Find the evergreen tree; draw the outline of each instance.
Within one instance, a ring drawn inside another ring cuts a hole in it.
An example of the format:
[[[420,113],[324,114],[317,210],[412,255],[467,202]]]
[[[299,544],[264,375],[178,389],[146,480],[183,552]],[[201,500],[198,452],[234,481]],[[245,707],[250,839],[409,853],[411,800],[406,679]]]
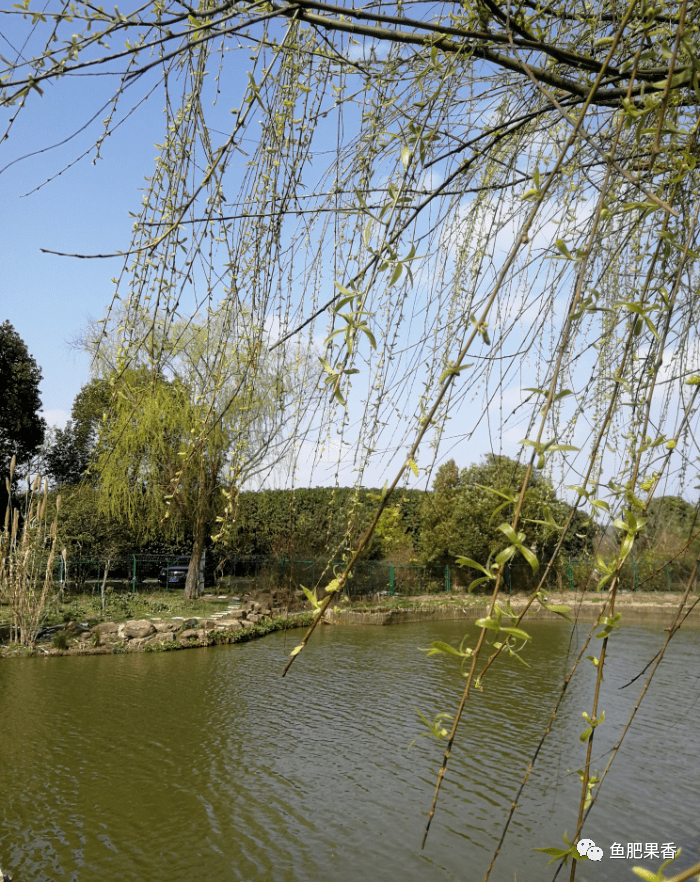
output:
[[[22,474],[22,468],[39,449],[44,439],[46,424],[39,412],[42,405],[39,395],[39,385],[42,378],[41,371],[35,360],[29,353],[25,343],[8,320],[0,326],[0,477],[0,511],[4,515],[7,502],[5,479],[9,474],[12,457],[16,457],[17,468],[14,474],[15,479]]]
[[[422,516],[421,550],[423,562],[454,565],[458,557],[467,557],[484,565],[510,543],[499,527],[504,523],[510,523],[527,466],[506,457],[490,454],[481,462],[459,471],[455,462],[451,460],[439,469],[432,490],[424,502]],[[560,533],[557,527],[563,527],[570,513],[568,504],[558,499],[553,487],[544,475],[534,470],[525,496],[520,519],[520,529],[525,535],[524,544],[532,549],[541,562],[545,562],[556,546]],[[563,552],[578,556],[590,551],[593,531],[582,514],[577,512],[565,540]]]
[[[107,380],[95,378],[84,385],[74,400],[71,414],[72,418],[63,429],[57,429],[44,455],[44,463],[47,476],[58,485],[78,483],[86,474],[94,454],[99,430],[104,413],[108,410],[111,398],[111,389]]]

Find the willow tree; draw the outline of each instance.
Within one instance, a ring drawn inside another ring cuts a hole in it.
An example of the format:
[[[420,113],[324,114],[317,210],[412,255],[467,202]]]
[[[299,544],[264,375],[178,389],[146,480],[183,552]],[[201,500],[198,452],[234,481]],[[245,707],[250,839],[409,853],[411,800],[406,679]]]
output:
[[[260,351],[244,335],[242,325],[237,322],[235,342],[218,325],[216,337],[212,337],[205,322],[190,321],[178,323],[159,371],[152,370],[141,356],[129,367],[118,368],[110,356],[119,361],[119,347],[104,347],[95,362],[107,374],[113,387],[112,401],[101,428],[91,471],[102,513],[129,524],[142,541],[158,536],[187,537],[193,542],[184,596],[194,599],[200,592],[199,565],[212,533],[220,531],[221,494],[236,500],[238,491],[258,474],[266,474],[287,461],[294,436],[285,431],[284,400],[289,394],[290,377],[279,374],[270,358],[264,371],[259,364]],[[256,385],[247,382],[248,370],[256,376]],[[206,385],[215,370],[217,383]]]
[[[511,542],[492,562],[477,561],[492,589],[491,611],[471,653],[466,687],[451,731],[439,782],[491,632],[498,636],[494,654],[513,650],[497,601],[505,564],[530,548],[521,509],[534,467],[568,490],[574,506],[549,559],[531,561],[544,580],[578,509],[616,519],[623,536],[616,558],[598,561],[607,595],[603,614],[613,623],[619,573],[644,525],[644,513],[660,482],[682,491],[695,455],[698,387],[697,307],[698,215],[699,0],[571,2],[464,0],[458,3],[333,4],[309,0],[183,4],[171,0],[147,1],[132,12],[109,12],[78,0],[54,14],[25,0],[22,9],[4,11],[26,22],[22,53],[3,70],[2,99],[9,108],[8,135],[18,112],[51,97],[45,86],[54,79],[102,71],[121,74],[93,150],[105,152],[106,138],[137,103],[162,91],[166,122],[159,158],[151,172],[114,294],[126,308],[123,364],[146,348],[156,370],[167,354],[136,329],[142,309],[161,310],[174,320],[185,291],[199,304],[222,302],[249,310],[258,329],[275,329],[281,359],[291,339],[312,339],[317,324],[325,325],[319,380],[328,393],[318,420],[301,420],[314,463],[327,455],[330,426],[352,445],[358,485],[370,463],[384,467],[388,481],[373,524],[411,471],[427,483],[450,424],[450,443],[488,433],[494,453],[519,440],[526,469],[520,490],[508,501],[511,518],[496,526]],[[576,838],[602,784],[592,792],[589,770],[595,727],[587,731]],[[594,722],[611,625],[605,625],[596,678]],[[354,557],[333,585],[341,590]],[[527,606],[547,600],[534,590]]]

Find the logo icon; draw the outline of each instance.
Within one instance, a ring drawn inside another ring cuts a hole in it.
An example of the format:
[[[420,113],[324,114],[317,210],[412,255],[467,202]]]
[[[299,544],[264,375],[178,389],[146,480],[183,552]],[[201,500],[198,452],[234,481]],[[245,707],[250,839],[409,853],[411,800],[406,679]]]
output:
[[[579,854],[583,857],[584,855],[593,861],[600,861],[603,855],[603,851],[601,847],[596,846],[593,840],[589,839],[582,839],[578,841],[576,848]]]

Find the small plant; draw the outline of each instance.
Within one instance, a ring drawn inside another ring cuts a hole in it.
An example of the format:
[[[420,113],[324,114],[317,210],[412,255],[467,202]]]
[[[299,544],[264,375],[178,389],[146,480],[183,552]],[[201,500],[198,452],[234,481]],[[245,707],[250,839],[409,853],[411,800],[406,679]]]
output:
[[[132,595],[115,594],[113,593],[109,598],[108,604],[109,612],[113,615],[129,618],[133,616],[135,611],[135,603],[132,599]]]
[[[60,631],[53,636],[51,643],[53,648],[60,650],[66,650],[68,647],[68,634],[64,631]]]

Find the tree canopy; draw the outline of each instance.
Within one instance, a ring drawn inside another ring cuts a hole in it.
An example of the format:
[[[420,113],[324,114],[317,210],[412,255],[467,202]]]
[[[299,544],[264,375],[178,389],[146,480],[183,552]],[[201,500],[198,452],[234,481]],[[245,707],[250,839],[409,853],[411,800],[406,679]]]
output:
[[[56,429],[44,455],[44,466],[47,476],[58,485],[79,483],[86,475],[94,455],[99,431],[103,418],[110,406],[112,390],[107,380],[98,377],[91,380],[83,386],[73,402],[71,417],[64,429]]]
[[[647,555],[659,561],[668,556],[675,556],[680,552],[683,557],[696,558],[700,545],[697,534],[700,528],[697,508],[678,496],[661,496],[652,500],[647,511],[649,523],[641,539],[640,546]],[[688,553],[682,554],[687,547]]]
[[[209,323],[192,320],[176,325],[177,336],[167,341],[168,358],[161,363],[162,371],[155,372],[144,358],[140,366],[117,370],[103,349],[97,363],[112,371],[108,378],[112,391],[111,403],[100,429],[94,471],[102,512],[113,518],[125,519],[138,540],[145,541],[158,535],[191,537],[192,551],[185,594],[192,598],[199,593],[199,562],[213,532],[221,533],[234,513],[240,488],[254,476],[268,473],[286,459],[295,436],[289,432],[284,405],[292,393],[304,391],[303,372],[281,374],[274,358],[261,353],[260,346],[245,333],[245,322],[236,322],[230,337],[219,329],[212,337]],[[222,492],[228,502],[224,515],[220,516]],[[207,382],[216,371],[216,383],[212,388]]]
[[[3,514],[5,507],[5,479],[9,478],[11,461],[14,456],[20,468],[26,464],[28,459],[38,451],[44,439],[46,424],[39,412],[41,405],[39,386],[42,378],[41,371],[33,357],[29,353],[26,345],[8,320],[0,326],[0,471],[3,477],[0,498]]]
[[[465,557],[477,561],[489,561],[509,545],[508,537],[498,528],[501,523],[510,521],[526,469],[524,465],[504,456],[491,455],[482,462],[459,470],[452,459],[437,470],[432,493],[426,495],[422,509],[420,546],[424,561],[454,565],[458,558]],[[536,471],[530,478],[528,490],[521,510],[523,526],[532,550],[543,559],[549,559],[559,537],[559,529],[569,515],[570,507],[557,498],[551,483]],[[576,524],[567,534],[561,551],[576,556],[582,556],[592,551],[594,531],[579,512]],[[520,577],[518,587],[523,587],[530,580]]]

